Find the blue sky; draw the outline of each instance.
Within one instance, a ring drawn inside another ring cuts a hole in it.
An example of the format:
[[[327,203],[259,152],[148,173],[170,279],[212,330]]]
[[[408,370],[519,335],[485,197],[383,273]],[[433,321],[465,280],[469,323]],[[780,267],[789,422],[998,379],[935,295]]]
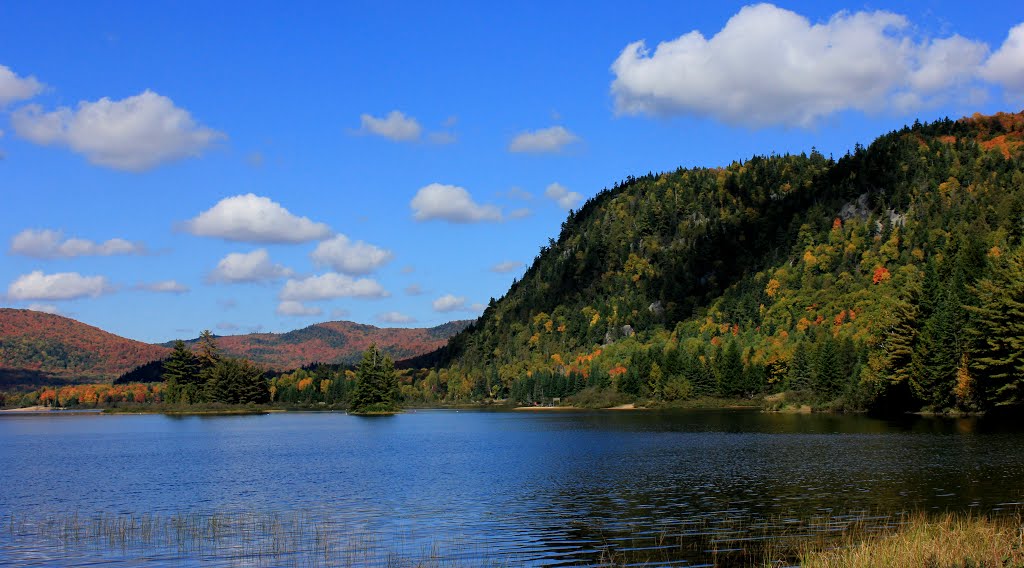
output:
[[[448,4],[197,2],[0,3],[0,248],[0,305],[55,311],[127,337],[150,341],[193,336],[206,327],[220,334],[287,330],[336,318],[381,325],[427,326],[475,316],[490,297],[499,297],[557,230],[568,209],[629,175],[694,166],[717,166],[758,154],[819,150],[837,156],[909,121],[1024,109],[1024,3],[902,2],[856,4],[793,2],[768,5],[666,2],[618,3],[533,2]]]

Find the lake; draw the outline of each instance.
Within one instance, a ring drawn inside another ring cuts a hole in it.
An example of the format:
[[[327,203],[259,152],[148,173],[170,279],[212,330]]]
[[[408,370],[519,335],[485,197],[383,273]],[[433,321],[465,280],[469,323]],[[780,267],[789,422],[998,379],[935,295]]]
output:
[[[249,416],[172,417],[157,415],[0,415],[0,564],[79,566],[103,561],[130,566],[237,565],[517,565],[544,566],[644,562],[654,566],[739,563],[762,539],[797,538],[841,529],[852,521],[891,527],[907,511],[971,510],[1000,513],[1018,510],[1024,498],[1024,432],[978,419],[906,418],[891,422],[860,416],[769,414],[746,410],[532,412],[421,410],[390,417],[355,417],[340,413],[284,413]]]

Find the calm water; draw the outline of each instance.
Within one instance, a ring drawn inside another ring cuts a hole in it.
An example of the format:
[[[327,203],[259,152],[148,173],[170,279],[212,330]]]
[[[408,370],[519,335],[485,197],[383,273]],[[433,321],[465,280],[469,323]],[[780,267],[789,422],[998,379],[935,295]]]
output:
[[[1024,500],[1024,434],[974,420],[910,419],[896,423],[861,417],[765,414],[747,411],[613,412],[531,412],[417,411],[392,417],[360,418],[334,413],[293,413],[258,416],[198,417],[72,415],[0,416],[0,565],[88,565],[97,561],[176,566],[204,562],[226,565],[395,565],[429,556],[469,565],[497,559],[512,564],[543,565],[599,564],[608,558],[664,564],[696,565],[724,561],[767,533],[807,534],[831,530],[853,517],[871,517],[884,526],[907,510],[1011,510]],[[90,519],[149,514],[164,518],[224,513],[276,519],[311,550],[261,542],[259,535],[189,548],[155,538],[143,543],[57,534],[51,524],[76,514],[86,528]]]

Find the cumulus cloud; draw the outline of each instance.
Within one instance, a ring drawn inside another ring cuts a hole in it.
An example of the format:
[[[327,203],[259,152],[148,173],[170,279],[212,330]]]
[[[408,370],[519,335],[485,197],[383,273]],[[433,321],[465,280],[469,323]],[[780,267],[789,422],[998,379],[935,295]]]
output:
[[[62,232],[48,229],[26,229],[14,236],[12,240],[9,253],[43,259],[79,257],[84,256],[103,256],[145,254],[147,250],[144,244],[119,238],[115,238],[99,243],[87,239],[75,238],[65,239]]]
[[[384,117],[378,118],[365,113],[360,116],[361,122],[360,132],[384,137],[396,141],[411,141],[416,140],[421,136],[422,128],[418,121],[397,110],[393,110]]]
[[[316,306],[309,306],[297,301],[281,301],[276,309],[276,314],[286,316],[318,316],[322,314],[323,310]]]
[[[497,273],[506,273],[515,271],[519,269],[523,266],[523,262],[513,261],[505,261],[497,264],[491,267],[490,270]]]
[[[326,224],[313,221],[306,217],[300,217],[291,213],[279,204],[266,197],[249,194],[224,198],[211,208],[183,224],[185,230],[196,236],[213,237],[231,241],[265,243],[298,243],[315,240],[321,240],[330,236],[332,232]]]
[[[575,142],[579,141],[579,137],[561,126],[553,126],[548,128],[523,132],[516,136],[511,142],[508,148],[509,152],[522,153],[556,153],[560,151],[566,146]]]
[[[273,263],[266,249],[261,248],[248,253],[230,253],[220,260],[215,268],[208,276],[208,280],[212,282],[233,283],[270,281],[282,279],[293,275],[293,271],[279,264]]]
[[[404,291],[407,295],[413,296],[420,295],[424,293],[424,291],[421,285],[417,283],[412,283],[405,288]]]
[[[548,185],[545,191],[545,196],[554,201],[563,209],[571,209],[577,205],[582,199],[582,195],[574,191],[570,191],[564,186],[557,182]]]
[[[901,110],[933,104],[951,95],[941,91],[972,81],[987,52],[987,45],[957,36],[915,42],[913,28],[905,16],[883,11],[835,13],[827,22],[813,24],[803,15],[765,3],[742,8],[710,40],[694,30],[673,40],[660,43],[652,54],[643,40],[628,44],[610,67],[615,76],[611,89],[619,114],[669,116],[683,114],[709,116],[732,124],[756,127],[774,125],[808,127],[831,114],[847,110],[874,112],[891,108]]]
[[[388,323],[412,323],[416,322],[416,319],[410,316],[397,311],[391,311],[377,314],[376,318],[379,322]]]
[[[45,86],[32,76],[26,77],[20,77],[16,74],[7,66],[0,65],[0,109],[11,103],[32,98],[44,90]]]
[[[456,186],[433,183],[420,189],[411,201],[410,205],[414,212],[414,218],[418,221],[423,221],[435,219],[458,223],[471,223],[489,221],[500,221],[502,217],[501,210],[493,205],[484,205],[476,203],[466,189]]]
[[[338,272],[353,275],[363,275],[368,274],[390,261],[394,256],[391,251],[360,241],[352,242],[346,235],[339,234],[328,240],[320,242],[310,256],[314,263],[320,266],[327,266]]]
[[[40,312],[57,315],[61,313],[59,309],[56,305],[50,304],[32,303],[27,306],[28,310]]]
[[[68,300],[86,297],[96,297],[113,290],[104,276],[84,276],[76,272],[45,274],[41,271],[34,271],[19,277],[9,285],[7,295],[10,300],[33,301],[45,301]]]
[[[1008,99],[1024,99],[1024,22],[1011,29],[1006,39],[1000,48],[992,54],[981,69],[981,76],[987,80],[1001,85]]]
[[[466,303],[467,299],[463,296],[455,296],[451,294],[447,294],[432,301],[432,306],[435,311],[440,312],[465,311],[467,308]]]
[[[181,294],[190,291],[189,287],[174,280],[166,280],[156,282],[139,284],[136,289],[159,293],[164,293]]]
[[[300,279],[289,279],[285,284],[280,293],[280,300],[309,301],[324,300],[344,297],[379,298],[389,296],[388,292],[375,280],[363,278],[355,279],[347,275],[331,272],[323,274]]]
[[[46,113],[40,105],[28,105],[14,112],[11,119],[15,130],[19,136],[41,145],[65,145],[75,152],[83,155],[92,163],[120,170],[143,171],[164,163],[190,157],[196,157],[218,140],[224,138],[224,134],[197,123],[188,111],[176,106],[171,99],[148,90],[140,94],[117,101],[106,98],[93,102],[81,101],[76,109],[62,107]]]

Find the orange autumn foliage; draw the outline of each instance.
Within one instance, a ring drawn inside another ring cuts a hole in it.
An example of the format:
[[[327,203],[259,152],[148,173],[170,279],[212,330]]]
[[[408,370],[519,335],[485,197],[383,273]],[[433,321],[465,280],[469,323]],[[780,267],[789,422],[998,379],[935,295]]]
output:
[[[872,284],[878,284],[886,281],[891,278],[890,272],[884,267],[880,266],[875,269],[872,278]]]

